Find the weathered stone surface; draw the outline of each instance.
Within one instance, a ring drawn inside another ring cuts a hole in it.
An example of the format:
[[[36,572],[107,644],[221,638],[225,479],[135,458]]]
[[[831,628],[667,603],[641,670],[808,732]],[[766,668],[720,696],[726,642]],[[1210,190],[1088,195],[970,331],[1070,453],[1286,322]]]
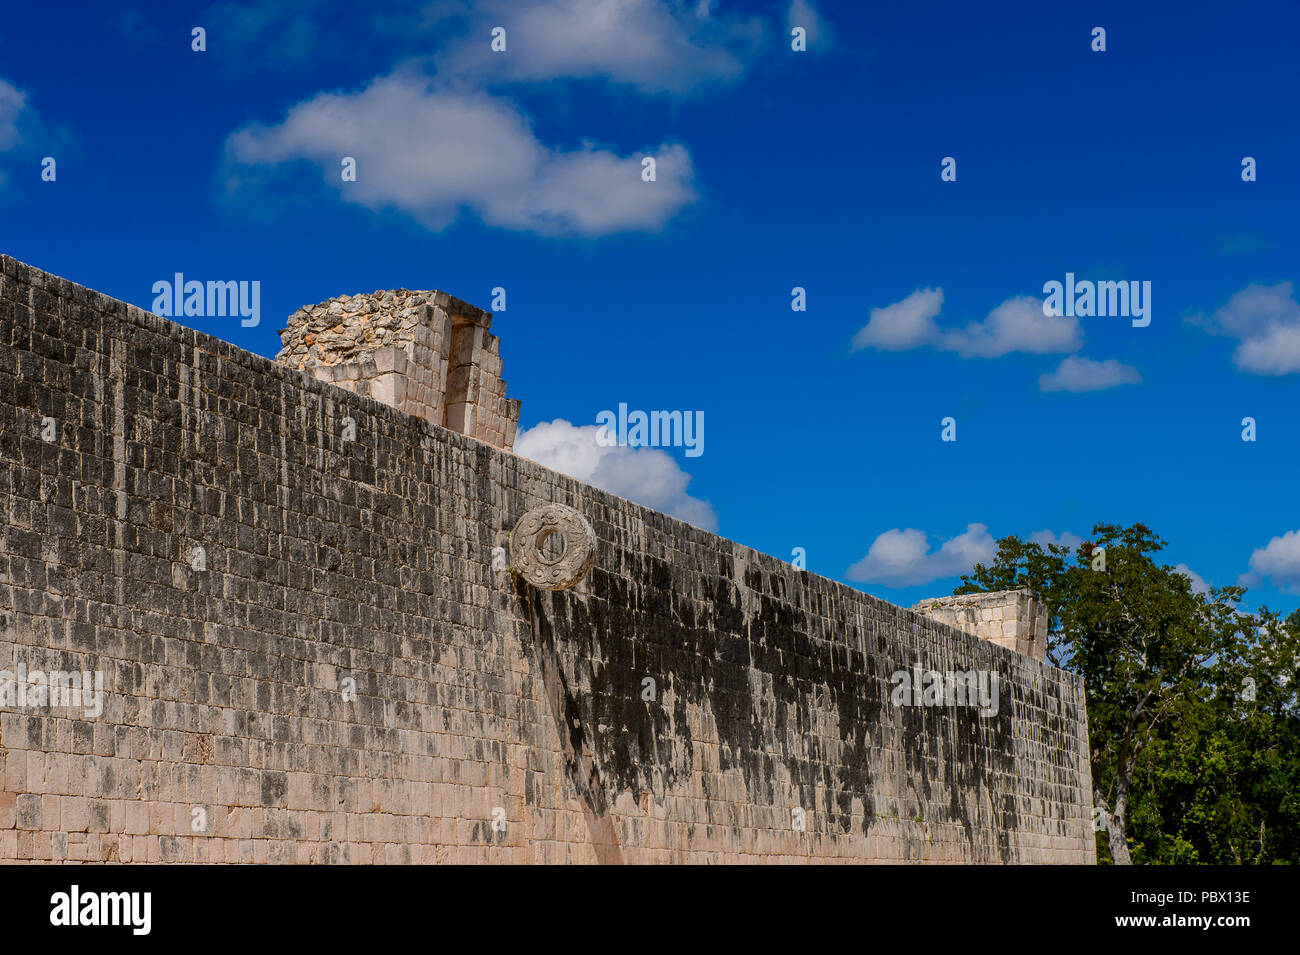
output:
[[[337,298],[301,308],[289,317],[286,328],[280,331],[282,348],[275,361],[482,441],[499,448],[512,448],[520,409],[519,400],[507,399],[497,338],[489,332],[491,314],[443,292],[398,289]]]
[[[1093,862],[1084,687],[1078,677],[600,491],[530,462],[0,256],[0,665],[103,671],[106,694],[100,716],[39,707],[0,706],[0,860],[270,862]],[[552,501],[575,507],[598,537],[595,566],[576,588],[545,593],[492,566],[519,514]],[[967,708],[894,705],[890,674],[913,667],[994,672],[1003,688],[995,716]],[[42,417],[57,419],[57,440],[40,440]],[[194,570],[193,548],[203,547],[206,570]]]
[[[572,588],[585,577],[594,563],[597,543],[594,531],[578,511],[564,505],[552,503],[531,509],[520,518],[510,535],[511,570],[529,584],[544,590],[562,590]]]
[[[1030,589],[979,593],[926,599],[915,604],[912,609],[936,620],[1039,660],[1045,660],[1048,625],[1048,610],[1040,596]]]

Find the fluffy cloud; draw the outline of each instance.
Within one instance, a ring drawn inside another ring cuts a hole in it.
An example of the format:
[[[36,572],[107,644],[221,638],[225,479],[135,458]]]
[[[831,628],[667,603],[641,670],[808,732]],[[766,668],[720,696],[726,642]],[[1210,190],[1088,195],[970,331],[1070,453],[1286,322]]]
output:
[[[1249,563],[1252,572],[1242,576],[1238,583],[1245,586],[1255,585],[1264,577],[1271,578],[1275,586],[1286,592],[1300,593],[1300,529],[1271,539],[1266,546],[1252,552]]]
[[[1233,295],[1228,302],[1208,319],[1197,316],[1192,321],[1205,327],[1212,333],[1240,339],[1232,356],[1237,369],[1254,374],[1276,376],[1300,372],[1300,304],[1295,300],[1293,283],[1286,281],[1273,286],[1251,285]]]
[[[1209,596],[1211,588],[1209,584],[1198,574],[1185,563],[1179,563],[1173,569],[1188,578],[1193,592]]]
[[[1141,376],[1135,368],[1112,359],[1099,362],[1080,356],[1067,356],[1055,371],[1039,376],[1040,391],[1049,392],[1057,391],[1080,392],[1104,390],[1126,384],[1141,383]]]
[[[984,322],[968,324],[964,329],[954,329],[946,333],[942,347],[956,352],[964,357],[997,357],[1013,352],[1037,354],[1056,354],[1076,351],[1083,343],[1076,317],[1052,317],[1044,314],[1042,301],[1031,297],[1016,297],[1007,300],[992,311]]]
[[[1069,532],[1061,532],[1059,535],[1049,530],[1042,530],[1030,535],[1029,540],[1042,546],[1055,545],[1065,547],[1071,551],[1075,551],[1083,542],[1084,538]]]
[[[872,348],[890,351],[907,350],[936,343],[942,334],[934,320],[941,311],[943,300],[942,289],[929,288],[916,290],[900,302],[871,310],[868,323],[855,334],[852,343],[853,350]]]
[[[0,78],[0,151],[6,151],[18,145],[23,140],[17,125],[19,114],[23,112],[26,102],[25,94]]]
[[[440,72],[484,81],[537,81],[560,78],[600,78],[631,85],[645,93],[685,93],[699,86],[740,77],[761,42],[762,26],[758,21],[715,17],[707,0],[696,3],[693,8],[657,0],[478,0],[471,6],[465,37],[452,43],[436,58]],[[498,25],[507,30],[507,52],[498,54],[490,48],[491,30]],[[446,7],[448,16],[455,16],[455,8]]]
[[[852,344],[854,350],[871,347],[881,350],[905,350],[925,346],[956,353],[964,357],[997,357],[1014,352],[1037,354],[1058,354],[1076,351],[1083,343],[1077,318],[1072,316],[1053,317],[1044,314],[1041,301],[1032,297],[1013,297],[1000,304],[981,322],[973,322],[958,328],[941,328],[935,320],[942,309],[943,289],[918,289],[902,301],[871,311],[868,323],[855,334]]]
[[[857,582],[874,583],[892,587],[903,587],[921,584],[966,573],[978,562],[987,563],[996,555],[996,545],[985,524],[971,523],[963,534],[942,543],[937,550],[929,551],[926,533],[916,529],[892,529],[884,532],[875,539],[865,557],[846,570],[846,578]]]
[[[619,232],[659,230],[674,213],[696,199],[692,158],[681,144],[664,144],[643,154],[657,157],[657,182],[642,182],[640,153],[624,157],[590,145],[571,151],[550,149],[535,137],[526,118],[513,105],[482,92],[438,87],[428,78],[408,71],[380,78],[356,93],[322,93],[291,108],[282,124],[248,127],[229,136],[226,146],[231,190],[274,174],[274,166],[302,159],[320,166],[324,178],[346,200],[373,209],[398,208],[434,231],[447,227],[466,209],[490,225],[545,234],[593,236]],[[357,159],[357,181],[341,182],[340,161],[345,155]]]
[[[575,426],[563,418],[544,422],[517,434],[514,450],[517,454],[609,492],[663,512],[706,530],[717,530],[717,518],[710,504],[687,494],[686,487],[691,479],[668,453],[658,448],[602,446],[596,442],[597,425]]]

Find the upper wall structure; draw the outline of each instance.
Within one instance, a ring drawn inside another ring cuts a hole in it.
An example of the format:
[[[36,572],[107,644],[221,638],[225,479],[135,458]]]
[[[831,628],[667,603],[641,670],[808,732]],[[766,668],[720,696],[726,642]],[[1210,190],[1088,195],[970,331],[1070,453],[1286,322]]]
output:
[[[1008,591],[977,593],[926,599],[914,605],[913,610],[1007,648],[1030,656],[1040,661],[1045,660],[1049,619],[1047,607],[1040,595],[1028,588]]]
[[[1080,677],[602,491],[466,435],[0,255],[0,861],[609,863],[864,862],[1095,862],[1084,686]],[[54,672],[102,677],[102,697],[58,705],[34,692]]]
[[[490,333],[491,314],[443,292],[398,290],[341,296],[296,310],[280,333],[283,346],[276,361],[353,392],[368,395],[388,405],[499,448],[512,449],[520,410],[520,401],[507,398],[497,336]]]

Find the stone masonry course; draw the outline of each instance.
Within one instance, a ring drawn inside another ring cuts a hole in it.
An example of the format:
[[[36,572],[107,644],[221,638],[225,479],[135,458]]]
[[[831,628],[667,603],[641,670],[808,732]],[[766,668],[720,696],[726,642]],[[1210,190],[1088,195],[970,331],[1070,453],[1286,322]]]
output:
[[[466,321],[461,344],[434,347],[437,310],[453,333],[464,309],[424,293],[392,293],[421,318],[392,336],[415,366],[406,383],[426,382],[435,357],[480,375],[481,401],[461,385],[400,400],[323,380],[305,359],[361,364],[360,353],[306,342],[316,315],[294,325],[280,364],[0,255],[0,669],[103,673],[103,710],[0,704],[0,861],[297,863],[748,863],[752,862],[1093,863],[1095,859],[1083,681],[1027,654],[873,597],[574,480],[510,453],[518,405],[505,405],[498,354],[483,325]],[[550,503],[573,509],[594,538],[594,559],[573,587],[545,590],[510,572],[511,531],[525,514]],[[897,706],[890,674],[910,669],[993,672],[1001,689],[995,715],[960,706]],[[469,405],[491,425],[466,427]],[[446,394],[466,406],[449,416]]]

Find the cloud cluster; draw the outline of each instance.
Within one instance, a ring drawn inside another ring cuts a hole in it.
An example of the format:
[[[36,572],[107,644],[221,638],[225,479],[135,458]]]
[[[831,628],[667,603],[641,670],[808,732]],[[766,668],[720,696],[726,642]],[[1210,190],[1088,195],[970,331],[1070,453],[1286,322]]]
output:
[[[891,351],[907,350],[927,346],[956,353],[963,357],[998,357],[1014,352],[1037,354],[1070,353],[1081,347],[1082,339],[1077,317],[1045,316],[1041,301],[1030,297],[1013,297],[1000,304],[981,322],[973,322],[958,328],[941,328],[936,320],[941,311],[944,298],[942,288],[918,289],[901,301],[885,307],[871,309],[868,323],[855,334],[852,344],[854,350],[869,348]]]
[[[899,302],[870,310],[868,322],[853,335],[852,350],[902,351],[925,347],[969,357],[995,358],[1013,353],[1066,355],[1056,369],[1038,377],[1041,391],[1091,392],[1142,382],[1138,369],[1114,359],[1099,361],[1074,354],[1083,346],[1083,332],[1076,317],[1044,315],[1041,300],[1026,295],[1005,300],[982,321],[959,327],[942,327],[938,321],[945,297],[941,288],[918,289]],[[1239,370],[1253,374],[1275,376],[1300,373],[1300,305],[1292,282],[1284,281],[1272,286],[1251,284],[1234,295],[1210,316],[1192,315],[1188,320],[1213,334],[1238,339],[1232,360]]]
[[[717,531],[717,517],[709,503],[689,495],[686,490],[691,478],[666,451],[655,448],[599,445],[596,439],[597,425],[576,426],[563,418],[548,422],[542,422],[517,434],[514,448],[516,453],[576,479],[672,516],[706,530]]]
[[[227,137],[225,179],[228,194],[250,193],[269,183],[254,200],[301,195],[285,167],[310,162],[345,200],[373,209],[398,209],[432,230],[444,229],[466,212],[491,226],[546,235],[591,237],[627,232],[655,232],[697,198],[694,167],[688,147],[678,142],[632,144],[638,151],[605,149],[589,138],[574,148],[541,143],[526,116],[498,88],[563,80],[596,80],[648,95],[686,95],[744,75],[771,26],[749,15],[715,15],[710,0],[687,3],[656,0],[411,0],[370,15],[368,35],[385,37],[385,53],[400,66],[358,90],[321,92],[291,107],[279,123],[248,125]],[[282,63],[309,63],[319,54],[339,52],[330,45],[340,32],[321,26],[329,17],[356,17],[350,5],[250,0],[213,5],[208,14],[236,48],[284,47]],[[806,0],[796,0],[790,11],[827,37],[826,27]],[[344,182],[339,173],[343,156],[357,159],[357,180]],[[654,182],[643,179],[643,159],[656,160]],[[493,30],[505,29],[505,51],[493,50]]]
[[[231,135],[226,143],[230,175],[241,184],[258,170],[302,159],[320,166],[325,180],[347,200],[373,209],[394,208],[409,214],[431,230],[443,229],[466,209],[490,225],[545,234],[590,236],[630,230],[657,230],[683,206],[695,200],[691,156],[681,144],[663,144],[645,152],[657,158],[656,182],[641,181],[641,154],[623,156],[588,145],[569,151],[550,149],[535,137],[526,118],[511,104],[480,91],[447,89],[416,73],[405,71],[377,79],[358,93],[322,93],[292,108],[282,123],[272,126],[253,125]],[[339,163],[345,155],[357,159],[356,182],[342,182]]]
[[[1236,293],[1208,319],[1199,316],[1191,319],[1212,333],[1238,339],[1239,343],[1233,353],[1233,361],[1238,369],[1252,374],[1276,376],[1300,372],[1300,303],[1295,298],[1293,282],[1285,281],[1272,286],[1253,284]]]
[[[996,543],[984,524],[970,523],[964,532],[931,550],[926,533],[917,529],[893,529],[883,532],[873,541],[866,556],[851,566],[844,574],[847,580],[893,587],[914,586],[969,573],[976,563],[990,563],[996,556]],[[1280,588],[1300,591],[1300,530],[1271,541],[1268,546],[1255,552],[1251,559],[1252,574],[1244,575],[1240,583],[1248,587],[1264,576],[1271,576]],[[1054,544],[1076,552],[1084,539],[1073,533],[1042,530],[1029,535],[1029,541],[1044,547]],[[1173,569],[1188,578],[1192,591],[1209,596],[1212,586],[1186,563],[1179,563]]]
[[[848,568],[845,575],[848,580],[894,587],[906,587],[958,576],[970,571],[976,563],[988,563],[996,554],[996,544],[985,524],[970,523],[964,533],[944,542],[936,550],[930,550],[926,533],[916,529],[891,529],[880,534],[872,543],[866,556]]]
[[[1046,315],[1041,300],[1028,295],[1006,299],[989,313],[985,320],[958,327],[942,327],[937,320],[942,310],[944,296],[942,288],[917,289],[901,301],[871,310],[868,322],[853,335],[852,351],[870,348],[883,351],[901,351],[924,347],[954,353],[964,358],[996,358],[1015,353],[1042,355],[1063,354],[1067,356],[1054,371],[1039,376],[1040,390],[1078,392],[1102,390],[1142,381],[1137,369],[1113,359],[1100,362],[1073,354],[1083,346],[1082,330],[1077,317]]]

